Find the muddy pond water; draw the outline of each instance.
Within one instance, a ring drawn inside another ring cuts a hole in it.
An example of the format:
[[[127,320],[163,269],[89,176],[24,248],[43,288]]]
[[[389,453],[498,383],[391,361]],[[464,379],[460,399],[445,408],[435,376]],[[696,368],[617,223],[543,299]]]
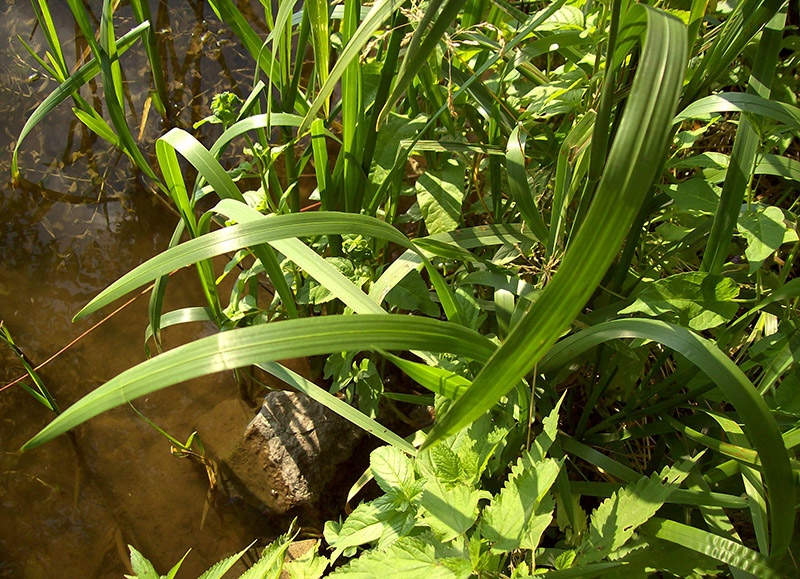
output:
[[[0,391],[0,578],[119,578],[128,571],[126,545],[133,544],[163,573],[192,547],[180,577],[197,577],[206,567],[259,538],[270,538],[283,531],[285,522],[270,520],[240,504],[209,494],[209,481],[201,465],[171,456],[169,443],[127,407],[118,408],[37,449],[20,454],[19,447],[53,418],[51,413],[17,386]],[[24,178],[17,187],[10,184],[11,150],[25,119],[56,85],[42,76],[16,36],[21,36],[41,55],[46,48],[28,0],[6,0],[0,4],[0,156],[0,317],[31,362],[39,364],[112,312],[113,306],[74,325],[70,319],[87,301],[122,274],[165,248],[178,217],[131,170],[128,160],[81,128],[66,101],[24,141],[20,158]],[[187,128],[208,114],[210,98],[219,90],[233,90],[245,97],[253,76],[249,59],[239,53],[238,42],[202,0],[151,1],[151,8],[160,37],[176,125]],[[121,371],[145,359],[143,340],[147,317],[147,296],[141,297],[84,337],[39,372],[62,409]],[[138,410],[182,441],[195,429],[205,441],[224,431],[243,428],[253,413],[240,400],[232,377],[219,375],[173,387],[137,401]],[[141,120],[150,79],[140,43],[122,57],[133,126],[146,156],[154,152],[153,141],[164,129],[157,114]],[[66,58],[74,64],[85,46],[75,40],[75,24],[64,0],[50,1]],[[204,304],[192,271],[182,271],[172,278],[165,309]],[[18,377],[24,370],[4,344],[0,349],[0,387]],[[166,345],[171,347],[212,331],[198,327],[165,330]],[[115,19],[119,35],[134,26],[129,8],[123,2]],[[214,126],[205,125],[198,137],[208,145],[216,135]],[[93,85],[82,94],[91,103],[103,90]],[[99,18],[101,1],[88,3]],[[217,419],[220,406],[226,407],[224,420]]]

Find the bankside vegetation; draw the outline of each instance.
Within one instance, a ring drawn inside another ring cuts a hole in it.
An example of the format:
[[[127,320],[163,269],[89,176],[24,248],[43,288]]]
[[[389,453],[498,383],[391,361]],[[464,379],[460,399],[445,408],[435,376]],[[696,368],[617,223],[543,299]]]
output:
[[[201,144],[187,127],[174,127],[143,151],[131,134],[123,91],[124,51],[144,48],[152,68],[152,104],[169,119],[169,104],[147,2],[130,0],[139,25],[124,31],[114,28],[114,2],[105,0],[97,30],[80,0],[67,0],[93,56],[75,72],[65,65],[46,0],[33,1],[51,49],[39,64],[61,84],[28,120],[16,146],[56,106],[69,99],[80,122],[128,156],[134,168],[181,213],[169,248],[113,283],[77,313],[81,319],[154,282],[145,334],[154,356],[85,395],[26,444],[32,449],[119,404],[202,374],[259,367],[383,440],[354,491],[376,482],[381,494],[324,527],[324,543],[284,568],[294,577],[603,577],[788,577],[800,574],[795,526],[800,410],[797,217],[800,174],[797,11],[782,0],[723,2],[702,0],[509,2],[502,0],[263,1],[269,35],[258,34],[232,0],[208,0],[252,57],[253,81],[249,94],[218,94],[207,122],[222,125],[218,140]],[[175,311],[163,311],[170,271],[189,266],[194,268],[206,303]],[[376,421],[383,406],[406,412],[416,403],[435,407],[434,426],[403,438]],[[219,333],[161,353],[161,332],[172,325],[197,322],[215,323]],[[292,531],[269,545],[242,578],[279,576]],[[316,357],[320,371],[311,381],[279,363],[292,357]],[[104,91],[103,111],[81,98],[81,87],[99,75]],[[136,577],[159,577],[146,557],[131,549]],[[222,577],[242,553],[210,569],[202,578]],[[229,295],[218,288],[225,277],[236,279]],[[33,393],[54,406],[43,385]]]

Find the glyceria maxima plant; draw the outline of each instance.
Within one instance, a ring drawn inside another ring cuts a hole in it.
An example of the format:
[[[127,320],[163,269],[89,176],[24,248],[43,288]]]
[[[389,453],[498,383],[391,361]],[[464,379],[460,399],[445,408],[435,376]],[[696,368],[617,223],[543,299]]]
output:
[[[797,29],[787,26],[784,2],[754,1],[717,11],[704,0],[651,6],[624,1],[544,3],[530,14],[507,2],[471,1],[306,3],[298,12],[291,1],[265,11],[271,34],[260,37],[229,0],[210,1],[253,57],[259,80],[209,150],[183,129],[173,129],[156,142],[158,171],[182,218],[169,249],[117,280],[76,316],[89,315],[131,291],[156,280],[147,336],[178,323],[215,320],[220,333],[170,350],[124,372],[72,405],[25,446],[32,448],[115,406],[196,376],[256,365],[361,426],[391,446],[373,454],[372,474],[386,496],[358,507],[348,519],[325,528],[332,556],[354,558],[335,573],[374,577],[376,568],[409,564],[408,572],[464,577],[476,574],[603,576],[630,571],[685,575],[687,567],[663,553],[680,545],[691,573],[765,577],[798,572],[792,558],[798,411],[796,282],[798,149],[800,113],[796,106]],[[401,370],[410,385],[405,400],[436,398],[437,421],[415,446],[374,420],[385,386],[376,368]],[[162,313],[166,274],[194,264],[208,302],[201,307]],[[233,252],[241,270],[227,304],[219,292],[212,258]],[[330,355],[325,379],[307,380],[278,363],[283,358]],[[244,140],[248,157],[227,171],[219,161],[234,140]],[[322,386],[329,377],[334,391],[356,383],[357,409]],[[730,155],[710,150],[733,122],[737,122]],[[199,171],[194,184],[185,182],[178,154]],[[299,195],[302,175],[315,177],[312,200]],[[358,368],[373,377],[359,382],[347,379]],[[314,66],[303,72],[304,55],[314,56]],[[259,185],[242,191],[243,175]]]

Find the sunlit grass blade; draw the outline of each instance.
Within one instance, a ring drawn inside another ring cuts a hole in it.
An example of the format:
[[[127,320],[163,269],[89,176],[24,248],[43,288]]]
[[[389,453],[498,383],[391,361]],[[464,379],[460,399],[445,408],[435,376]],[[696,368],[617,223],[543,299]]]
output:
[[[760,552],[765,555],[769,555],[768,509],[762,475],[756,469],[740,464],[740,469],[749,507]],[[706,414],[712,417],[722,428],[726,435],[733,444],[749,449],[749,442],[738,423],[727,416],[720,413],[707,411]]]
[[[701,93],[711,86],[725,71],[729,70],[731,64],[742,52],[747,44],[757,33],[764,26],[771,20],[785,2],[785,0],[756,0],[749,2],[738,3],[723,25],[721,33],[715,39],[711,49],[705,54],[700,65],[693,74],[683,98],[683,103],[690,103]]]
[[[161,346],[161,320],[166,292],[166,290],[169,280],[169,275],[165,274],[155,279],[148,304],[148,314],[149,326],[152,331],[156,347],[160,352]],[[168,245],[168,249],[177,246],[181,241],[185,228],[185,221],[179,220],[173,232]]]
[[[165,135],[159,138],[158,143],[167,144],[180,153],[192,164],[211,186],[221,199],[230,198],[244,203],[244,198],[235,183],[214,156],[196,139],[187,132],[178,128],[174,128]]]
[[[767,558],[739,543],[701,529],[666,519],[653,518],[640,528],[644,533],[682,546],[704,554],[744,571],[752,574],[760,579],[779,579],[784,576],[774,569]]]
[[[22,388],[28,392],[31,396],[44,406],[56,414],[60,414],[60,409],[56,402],[23,352],[16,344],[6,326],[0,320],[0,341],[4,342],[13,352],[23,366],[25,371],[34,383],[35,389],[23,383],[20,384]]]
[[[99,44],[95,41],[92,31],[88,27],[88,17],[82,3],[80,7],[80,17],[76,17],[85,36],[89,34],[91,39],[87,38],[95,56],[99,59],[105,106],[123,151],[130,157],[135,165],[157,184],[161,181],[142,154],[130,131],[125,114],[124,107],[123,83],[119,61],[119,57],[113,24],[113,11],[111,0],[104,0],[100,28],[100,39]],[[70,0],[71,7],[77,0]],[[73,13],[78,9],[73,8]]]
[[[549,232],[534,201],[533,193],[528,184],[524,149],[525,145],[525,135],[520,133],[520,129],[518,125],[510,136],[506,152],[506,166],[510,191],[526,223],[537,238],[544,244],[548,244]]]
[[[167,111],[166,107],[168,100],[168,96],[165,77],[162,63],[162,59],[153,27],[151,26],[145,34],[144,45],[147,55],[153,82],[154,92],[151,93],[157,109],[162,116],[165,116]],[[136,19],[138,23],[151,22],[151,16],[149,2],[142,0],[131,0],[131,5]]]
[[[416,454],[416,449],[408,442],[390,430],[370,418],[361,412],[295,372],[276,362],[256,363],[258,367],[329,408],[329,409],[383,441],[412,455]]]
[[[386,240],[408,248],[414,248],[412,244],[400,231],[379,220],[363,215],[326,212],[277,215],[269,217],[268,222],[252,222],[239,224],[206,234],[170,249],[146,262],[119,279],[99,294],[76,315],[75,320],[84,317],[133,290],[175,270],[215,256],[264,243],[296,237],[309,237],[332,234],[347,234],[354,233]]]
[[[322,0],[310,0],[304,4],[304,8],[307,12],[310,24],[313,46],[316,77],[320,87],[325,84],[329,75],[330,57],[330,44],[329,3]],[[324,102],[324,112],[327,117],[329,113],[329,97]]]
[[[371,37],[384,23],[398,7],[395,0],[377,0],[372,7],[338,58],[326,81],[319,90],[306,114],[298,133],[302,134],[307,131],[318,112],[329,99],[336,85],[349,65],[353,62],[358,60],[362,49],[367,43]]]
[[[105,121],[100,114],[92,109],[88,112],[77,108],[73,108],[73,112],[78,119],[90,130],[99,136],[113,146],[117,148],[122,148],[122,144],[117,136]]]
[[[278,64],[272,52],[266,47],[253,28],[231,0],[209,0],[210,5],[220,19],[228,25],[251,56],[256,64],[267,77],[271,81],[279,86],[279,79],[274,78],[279,70]]]
[[[206,307],[189,307],[164,313],[160,317],[160,329],[164,329],[173,326],[188,323],[215,322],[216,320],[213,310]],[[144,342],[146,351],[149,340],[154,337],[153,327],[149,323],[146,329]]]
[[[759,135],[747,115],[741,115],[720,199],[714,219],[701,266],[701,270],[717,274],[721,272],[728,255],[729,245],[734,232],[744,198],[752,177],[760,141]],[[756,54],[753,71],[749,81],[748,94],[755,94],[765,99],[770,95],[772,82],[778,59],[778,54],[782,47],[783,27],[785,20],[785,12],[780,14],[784,18],[774,18],[763,31]]]
[[[519,226],[515,224],[496,224],[462,229],[446,233],[436,234],[422,239],[432,240],[440,243],[451,244],[461,250],[465,250],[496,245],[523,243],[537,240],[520,232]],[[370,289],[370,296],[379,303],[384,299],[386,294],[409,273],[414,269],[419,269],[423,263],[421,256],[412,249],[403,254],[388,267]]]
[[[38,0],[30,2],[33,8],[48,45],[52,52],[51,65],[57,68],[58,72],[58,80],[65,80],[69,75],[68,68],[63,53],[60,40],[57,33],[48,2],[45,0]]]
[[[380,113],[378,120],[378,126],[386,119],[390,111],[401,97],[418,73],[427,63],[429,57],[463,6],[463,0],[448,0],[439,12],[440,1],[430,3],[424,16],[409,46],[406,57],[401,66],[399,77]],[[428,22],[432,22],[430,29],[425,36],[424,40],[420,41],[421,35]]]
[[[317,178],[317,183],[322,211],[334,210],[338,207],[335,200],[331,198],[334,193],[330,190],[329,181],[329,174],[328,157],[324,124],[323,119],[315,119],[311,125],[311,135],[315,174]]]
[[[563,140],[558,153],[554,183],[554,196],[551,209],[549,239],[547,245],[547,256],[551,255],[557,248],[563,245],[563,233],[568,206],[571,201],[572,194],[585,175],[588,169],[585,159],[586,150],[591,140],[596,114],[590,110],[572,128],[567,136]]]
[[[342,72],[341,83],[342,147],[337,165],[341,164],[341,173],[334,171],[334,179],[337,183],[336,187],[340,192],[339,200],[343,202],[343,210],[349,212],[360,212],[360,200],[365,185],[361,165],[361,160],[363,155],[364,115],[366,104],[363,99],[363,85],[361,59],[355,59]],[[342,42],[347,43],[357,34],[361,4],[361,0],[345,0],[345,10],[341,26]]]
[[[429,366],[415,362],[409,361],[387,352],[381,352],[382,355],[420,385],[435,393],[454,400],[458,398],[471,384],[469,380],[459,375],[441,368]]]
[[[594,126],[588,173],[590,180],[595,181],[600,178],[607,157],[613,99],[616,86],[615,80],[616,76],[616,68],[613,61],[616,50],[616,43],[619,32],[619,22],[622,10],[621,0],[613,0],[611,18],[607,42],[606,62],[601,97]]]
[[[383,309],[358,288],[337,269],[305,244],[296,238],[271,241],[273,247],[291,260],[339,299],[357,313],[368,313],[377,314],[384,313]],[[214,208],[214,212],[224,215],[241,223],[252,222],[261,222],[268,228],[271,220],[245,204],[231,200],[223,200]],[[277,262],[271,267],[263,262],[263,257],[259,256],[270,278],[285,281]],[[293,298],[287,284],[285,291],[289,291],[289,297]],[[277,271],[270,273],[275,266]]]
[[[704,372],[724,394],[727,401],[735,408],[746,428],[746,434],[752,442],[763,467],[764,475],[770,495],[770,514],[772,538],[772,554],[779,554],[784,552],[792,535],[794,522],[794,510],[782,508],[783,504],[794,504],[795,494],[789,460],[778,426],[768,407],[748,378],[725,354],[709,341],[684,328],[656,320],[629,319],[607,322],[579,332],[556,345],[540,363],[539,370],[545,373],[566,363],[582,352],[610,339],[637,338],[656,341],[679,352]]]
[[[26,121],[15,144],[12,159],[12,178],[18,179],[19,175],[18,158],[19,149],[24,139],[56,106],[75,93],[85,84],[100,73],[100,66],[97,58],[93,58],[82,66],[47,96]],[[122,54],[126,50],[149,28],[149,23],[144,23],[134,28],[118,40],[118,54]]]
[[[492,342],[478,333],[458,325],[431,319],[386,314],[374,315],[331,316],[291,320],[227,331],[178,347],[127,370],[98,388],[67,409],[23,447],[29,449],[39,445],[107,410],[157,390],[204,375],[272,361],[337,352],[381,349],[390,350],[417,350],[448,353],[482,362],[486,360],[494,349]]]
[[[745,93],[729,93],[725,92],[709,96],[692,103],[675,116],[674,122],[678,123],[690,119],[707,117],[716,113],[733,112],[739,112],[750,113],[772,119],[784,124],[793,129],[800,129],[800,109],[787,103],[767,99],[755,94]]]
[[[627,15],[637,27],[622,27],[621,35],[640,31],[641,22],[647,22],[647,33],[641,60],[621,122],[591,208],[563,260],[560,268],[540,297],[473,381],[473,385],[435,426],[426,442],[428,447],[470,423],[490,408],[528,373],[578,314],[599,283],[620,247],[655,178],[658,167],[651,160],[663,156],[682,83],[686,58],[686,32],[683,23],[672,17],[643,5],[634,5]]]

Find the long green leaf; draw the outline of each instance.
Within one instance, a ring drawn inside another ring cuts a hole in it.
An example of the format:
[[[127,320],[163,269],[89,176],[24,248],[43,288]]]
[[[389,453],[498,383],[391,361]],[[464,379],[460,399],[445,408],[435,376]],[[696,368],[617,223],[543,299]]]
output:
[[[383,24],[399,6],[396,0],[377,0],[372,7],[337,59],[336,63],[330,74],[311,104],[309,109],[298,132],[302,134],[306,132],[318,112],[329,99],[336,85],[351,62],[358,59],[362,48],[366,45],[370,38]]]
[[[537,237],[545,244],[549,238],[548,230],[535,203],[533,194],[528,183],[527,176],[524,150],[525,146],[525,135],[520,133],[520,126],[517,126],[510,136],[506,152],[506,166],[510,191],[526,223]]]
[[[752,574],[760,579],[778,579],[783,576],[772,567],[768,559],[759,553],[750,549],[739,543],[701,529],[666,519],[654,518],[640,528],[644,533],[682,546],[704,554],[737,568]]]
[[[271,245],[299,266],[307,273],[357,313],[369,313],[376,314],[384,313],[384,310],[357,287],[336,268],[301,241],[295,238],[272,241]],[[225,215],[241,223],[250,222],[260,222],[269,227],[270,222],[268,218],[245,204],[228,199],[222,201],[214,208],[215,212]],[[283,279],[279,267],[276,275]]]
[[[439,13],[439,2],[431,2],[420,26],[417,30],[401,67],[401,74],[382,109],[378,118],[378,126],[386,119],[391,109],[396,103],[421,69],[427,65],[428,58],[447,30],[463,6],[463,0],[448,0]],[[430,30],[421,43],[415,44],[414,40],[422,37],[417,35],[429,21],[433,22]]]
[[[363,215],[329,212],[279,215],[269,217],[268,226],[260,221],[238,224],[195,238],[168,250],[139,266],[113,283],[75,315],[76,320],[94,312],[129,292],[175,270],[215,256],[245,248],[288,238],[334,234],[358,233],[392,242],[405,247],[413,247],[410,241],[395,228],[377,219]]]
[[[544,373],[564,365],[580,353],[608,340],[623,338],[638,338],[652,340],[665,345],[681,353],[709,377],[725,395],[725,399],[735,408],[746,428],[746,434],[750,438],[762,464],[770,499],[770,514],[772,537],[772,554],[780,554],[788,547],[793,531],[795,514],[793,509],[785,509],[781,505],[794,504],[795,495],[789,459],[775,419],[766,404],[745,374],[720,350],[711,342],[684,328],[656,320],[629,319],[607,322],[579,332],[556,345],[541,362],[539,369]]]
[[[800,129],[800,109],[788,104],[764,98],[755,94],[743,93],[720,93],[699,100],[688,106],[675,116],[674,123],[678,123],[690,119],[707,117],[714,114],[726,112],[741,112],[750,113],[772,119],[782,123],[794,129]]]
[[[472,330],[448,322],[407,316],[386,314],[373,315],[332,316],[291,320],[227,331],[181,346],[142,363],[118,375],[74,404],[24,445],[25,449],[33,448],[107,410],[152,392],[199,376],[277,360],[347,351],[372,350],[378,348],[388,350],[416,350],[451,353],[469,359],[485,361],[494,349],[494,343]]]
[[[756,157],[760,143],[759,135],[747,115],[741,115],[721,195],[701,264],[701,270],[717,274],[721,272],[727,257],[730,244],[745,195],[754,171]],[[758,49],[752,74],[750,78],[747,93],[768,99],[778,58],[778,54],[782,47],[783,26],[785,22],[785,12],[782,18],[776,18],[764,29]]]
[[[371,419],[357,409],[284,366],[275,362],[267,362],[255,364],[260,368],[312,398],[364,430],[389,444],[413,455],[417,453],[414,446],[390,430]]]
[[[506,340],[478,375],[470,388],[433,429],[425,445],[430,446],[478,418],[530,371],[580,311],[599,283],[616,254],[656,176],[659,165],[652,160],[663,157],[677,100],[682,86],[686,59],[686,30],[682,22],[657,10],[636,4],[627,14],[630,25],[622,27],[620,45],[625,39],[625,34],[639,32],[641,23],[647,23],[647,34],[641,59],[624,113],[594,200],[581,228],[572,242],[557,273],[530,311],[520,320]]]
[[[56,88],[34,111],[25,123],[15,145],[12,157],[12,178],[17,179],[19,175],[18,160],[18,151],[23,140],[32,130],[40,122],[59,104],[72,95],[87,82],[99,74],[100,66],[97,58],[92,58]],[[146,32],[150,25],[146,22],[135,27],[117,41],[118,54],[121,54]]]

